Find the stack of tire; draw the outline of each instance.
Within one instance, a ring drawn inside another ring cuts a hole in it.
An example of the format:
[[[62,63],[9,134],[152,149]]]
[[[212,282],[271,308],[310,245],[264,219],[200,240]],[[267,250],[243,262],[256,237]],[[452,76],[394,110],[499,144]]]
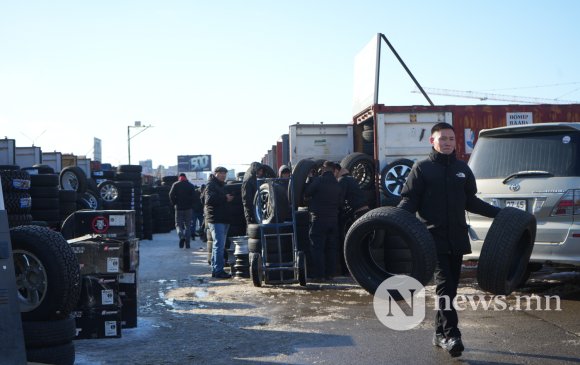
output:
[[[79,264],[76,256],[62,235],[47,227],[33,226],[22,226],[10,229],[18,293],[27,358],[28,362],[65,365],[73,365],[75,360],[75,351],[73,340],[76,336],[75,319],[70,315],[80,298],[81,282]]]
[[[153,233],[166,233],[171,232],[174,228],[174,216],[169,197],[169,193],[171,185],[165,185],[163,182],[162,184],[153,188],[154,194],[157,194],[157,203],[153,202],[152,205]]]
[[[143,239],[148,240],[153,240],[153,220],[152,215],[153,199],[158,206],[158,197],[157,193],[152,195],[142,195],[142,208],[143,230]]]
[[[14,227],[24,225],[28,225],[32,223],[32,217],[30,213],[31,209],[32,201],[29,191],[30,187],[30,175],[25,171],[20,170],[19,166],[13,165],[0,166],[0,174],[2,189],[4,196],[4,202],[8,217],[9,227]]]
[[[294,261],[294,255],[291,234],[293,230],[293,226],[262,226],[259,224],[250,224],[247,226],[250,267],[255,269],[256,265],[260,267],[262,262],[273,266],[281,264],[290,263]],[[294,272],[289,270],[281,270],[279,271],[268,271],[264,273],[264,278],[265,283],[277,283],[294,280]],[[261,277],[262,273],[255,270],[249,273],[255,286],[261,286],[262,279]],[[260,260],[260,264],[254,263],[252,266],[252,261]],[[266,239],[266,243],[262,242],[262,235]]]
[[[91,210],[101,209],[102,205],[102,201],[96,191],[98,186],[95,180],[91,177],[87,177],[84,171],[79,166],[68,166],[61,170],[59,176],[60,190],[60,216],[62,221],[77,210],[84,209],[93,209]]]
[[[362,139],[363,143],[362,144],[362,152],[372,157],[374,156],[374,131],[373,122],[371,121],[363,124]]]
[[[31,186],[30,193],[32,200],[32,205],[31,214],[34,221],[44,221],[48,227],[59,230],[60,224],[60,204],[59,181],[59,175],[55,173],[51,167],[43,165],[36,165],[31,168],[26,170],[30,172]]]
[[[129,206],[121,209],[128,209],[135,210],[135,222],[136,224],[135,231],[137,238],[143,238],[143,226],[142,203],[142,179],[141,175],[142,169],[142,165],[118,165],[115,177],[116,182],[132,182],[132,193]]]

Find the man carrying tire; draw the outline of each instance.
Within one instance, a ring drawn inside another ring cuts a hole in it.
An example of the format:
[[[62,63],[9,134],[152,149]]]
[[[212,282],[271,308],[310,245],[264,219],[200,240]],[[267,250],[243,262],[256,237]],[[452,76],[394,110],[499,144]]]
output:
[[[242,201],[244,209],[244,215],[246,220],[246,224],[256,223],[254,217],[254,201],[255,195],[258,189],[257,183],[257,179],[262,177],[264,174],[264,168],[262,164],[258,162],[252,162],[250,166],[244,175],[241,190]]]
[[[432,344],[446,350],[454,357],[461,355],[464,349],[458,324],[457,312],[453,304],[459,282],[463,255],[471,252],[468,234],[468,228],[465,218],[465,210],[488,217],[495,217],[500,210],[476,197],[477,188],[474,175],[466,163],[456,158],[455,153],[456,142],[454,128],[448,123],[437,123],[432,127],[430,141],[434,148],[427,159],[415,163],[402,190],[402,200],[398,206],[412,213],[418,213],[419,217],[427,226],[435,241],[437,254],[437,263],[435,271],[436,292],[438,296],[438,309],[435,320],[435,333]]]
[[[335,274],[338,251],[339,231],[338,218],[339,212],[344,200],[342,190],[334,174],[334,163],[330,161],[325,161],[323,165],[323,171],[322,176],[312,177],[305,188],[305,198],[310,198],[309,210],[310,212],[310,230],[309,234],[311,246],[311,254],[312,264],[308,266],[311,267],[313,272],[313,282],[331,280]]]
[[[210,175],[209,180],[204,192],[204,212],[207,225],[213,241],[211,261],[212,271],[212,277],[222,279],[231,278],[231,275],[224,271],[224,254],[226,239],[229,227],[229,216],[227,207],[227,203],[231,202],[235,197],[231,194],[226,194],[224,187],[226,177],[228,170],[221,166],[214,169],[214,174]]]
[[[176,231],[179,237],[179,248],[190,249],[191,233],[191,224],[193,215],[194,193],[195,189],[194,185],[189,182],[185,174],[181,173],[178,178],[178,181],[172,184],[169,194],[170,201],[175,208],[175,223]]]

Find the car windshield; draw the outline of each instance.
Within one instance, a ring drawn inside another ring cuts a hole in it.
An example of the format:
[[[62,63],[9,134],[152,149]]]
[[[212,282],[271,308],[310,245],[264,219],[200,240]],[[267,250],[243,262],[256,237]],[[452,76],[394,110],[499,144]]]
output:
[[[578,156],[578,146],[580,139],[580,132],[557,131],[559,132],[540,132],[490,136],[482,137],[478,139],[472,155],[469,161],[469,165],[473,171],[476,178],[505,178],[510,175],[522,171],[546,171],[557,177],[580,176],[580,160]]]

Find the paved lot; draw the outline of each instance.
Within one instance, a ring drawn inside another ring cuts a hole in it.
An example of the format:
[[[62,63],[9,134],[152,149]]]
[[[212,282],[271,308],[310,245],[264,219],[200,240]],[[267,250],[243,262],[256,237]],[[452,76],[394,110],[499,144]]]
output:
[[[248,279],[217,280],[211,278],[203,242],[193,241],[191,250],[179,249],[173,233],[155,235],[154,241],[141,241],[141,261],[139,273],[139,316],[137,328],[124,330],[121,339],[79,340],[75,342],[78,365],[136,364],[306,364],[428,364],[451,363],[480,364],[580,364],[580,277],[577,273],[557,274],[542,272],[534,276],[530,286],[517,294],[562,295],[560,311],[523,310],[502,310],[471,309],[468,303],[460,314],[460,323],[466,348],[462,358],[452,359],[443,351],[431,346],[433,309],[432,286],[426,287],[428,308],[426,318],[417,328],[407,331],[394,331],[381,324],[375,316],[372,304],[373,298],[346,276],[331,284],[309,284],[305,289],[297,285],[254,287]],[[467,295],[482,295],[474,283],[473,270],[465,270],[460,293]],[[517,305],[513,296],[506,301],[512,307]]]

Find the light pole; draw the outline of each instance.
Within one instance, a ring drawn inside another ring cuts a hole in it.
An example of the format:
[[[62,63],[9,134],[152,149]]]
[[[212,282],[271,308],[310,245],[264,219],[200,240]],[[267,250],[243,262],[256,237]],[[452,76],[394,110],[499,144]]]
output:
[[[149,128],[153,127],[152,125],[142,126],[140,121],[135,121],[133,126],[128,126],[127,129],[128,152],[128,163],[130,166],[131,162],[131,147],[130,143],[131,139],[142,133]],[[132,136],[131,136],[130,132],[131,128],[144,128],[136,134]]]

